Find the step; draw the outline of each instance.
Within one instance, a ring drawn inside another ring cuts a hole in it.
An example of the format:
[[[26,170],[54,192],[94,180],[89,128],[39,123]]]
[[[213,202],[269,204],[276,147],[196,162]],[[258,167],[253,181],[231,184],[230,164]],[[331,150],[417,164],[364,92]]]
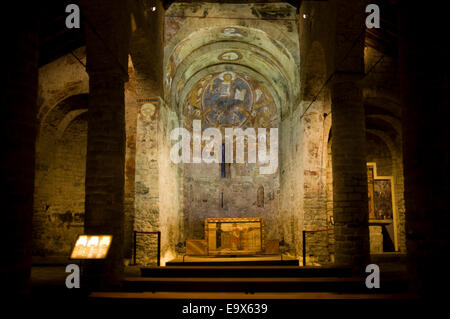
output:
[[[331,267],[309,267],[287,266],[172,266],[168,267],[147,267],[141,268],[141,277],[158,277],[162,278],[173,277],[194,277],[198,278],[211,277],[246,277],[250,278],[255,277],[337,277],[352,277],[351,269],[347,268]]]
[[[195,260],[196,261],[178,259],[171,261],[167,262],[165,266],[299,266],[299,261],[295,259],[289,259],[285,260],[277,259],[261,259],[255,258],[246,260],[242,260],[242,258],[237,259],[229,258],[203,258],[205,259]]]
[[[373,293],[369,292],[361,293],[313,292],[258,292],[254,293],[205,291],[201,292],[183,292],[179,291],[169,292],[110,292],[92,292],[89,297],[90,302],[95,308],[115,312],[127,309],[127,313],[134,312],[138,315],[146,312],[148,317],[158,313],[164,313],[164,318],[289,318],[316,317],[323,318],[341,316],[347,318],[360,318],[368,315],[381,318],[388,313],[397,317],[416,315],[422,307],[417,295],[404,293],[400,294],[392,293]],[[185,313],[184,308],[203,307],[215,307],[214,315],[208,313],[203,315],[190,312],[191,316]],[[240,311],[244,308],[251,309],[255,312],[237,313],[233,312],[236,308]],[[259,308],[268,310],[266,314],[257,314],[254,310]]]
[[[309,277],[305,278],[285,277],[253,277],[249,278],[235,277],[202,277],[198,278],[194,277],[141,277],[143,278],[130,277],[123,280],[123,289],[127,291],[177,291],[194,292],[205,291],[228,292],[246,292],[250,293],[257,292],[317,292],[321,291],[334,292],[367,292],[368,290],[365,284],[365,279],[358,277]]]
[[[386,253],[378,254],[372,254],[370,255],[370,259],[371,263],[378,264],[378,265],[387,264],[395,264],[406,265],[408,260],[406,254],[404,253],[390,252]]]
[[[187,294],[183,292],[122,292],[92,292],[89,298],[100,299],[145,299],[168,300],[183,300],[187,299],[192,300],[365,300],[417,300],[420,296],[410,293],[387,293],[383,294],[365,293],[346,293],[324,292],[290,292],[268,293],[263,292],[250,294],[241,292],[216,292],[212,291],[206,292],[191,292]]]

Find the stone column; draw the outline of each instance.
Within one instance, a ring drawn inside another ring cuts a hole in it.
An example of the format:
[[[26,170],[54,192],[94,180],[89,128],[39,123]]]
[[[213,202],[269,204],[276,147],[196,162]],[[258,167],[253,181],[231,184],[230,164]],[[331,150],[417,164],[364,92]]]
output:
[[[108,257],[104,260],[94,260],[86,264],[83,282],[91,289],[107,289],[119,285],[122,276],[124,263],[123,257],[124,219],[124,174],[125,152],[125,116],[124,83],[128,78],[128,49],[130,33],[129,9],[126,2],[114,2],[103,0],[82,1],[87,44],[87,68],[89,75],[88,139],[87,143],[85,219],[85,233],[90,234],[112,234],[113,238]]]
[[[163,93],[163,81],[164,77],[163,72],[164,48],[164,27],[165,11],[162,0],[155,0],[151,2],[133,2],[133,15],[135,23],[133,25],[133,32],[130,45],[130,52],[133,64],[136,74],[136,87],[139,98],[145,98],[162,97]]]
[[[358,76],[343,73],[336,75],[331,89],[332,99],[332,162],[333,184],[333,210],[335,226],[335,264],[351,266],[356,270],[363,272],[369,256],[368,201],[365,142],[365,118],[362,100],[362,92],[357,83]]]
[[[13,28],[9,28],[5,35],[4,43],[8,43],[4,66],[6,70],[2,87],[2,111],[1,122],[3,149],[2,156],[2,203],[1,224],[3,228],[1,234],[2,250],[1,277],[2,289],[7,292],[8,298],[15,299],[18,295],[23,296],[28,293],[28,287],[31,265],[31,240],[33,205],[35,156],[35,144],[37,128],[37,104],[38,72],[38,24],[37,6],[32,5],[23,10],[17,5],[11,4],[10,12],[15,16],[20,13],[22,21]],[[13,23],[5,16],[2,22]]]
[[[333,210],[335,225],[335,260],[336,264],[352,266],[355,272],[363,273],[369,258],[368,198],[365,142],[365,117],[362,99],[362,90],[358,85],[364,74],[364,59],[365,9],[364,1],[334,0],[336,17],[334,47],[334,58],[335,70],[331,84],[332,114],[332,163],[333,185]]]
[[[109,254],[105,261],[93,261],[88,267],[89,281],[95,288],[117,284],[123,270],[123,253],[124,209],[123,205],[124,195],[125,128],[124,87],[123,74],[113,72],[97,73],[90,72],[90,84],[88,122],[88,142],[87,151],[86,174],[85,229],[86,234],[113,234],[113,239]]]

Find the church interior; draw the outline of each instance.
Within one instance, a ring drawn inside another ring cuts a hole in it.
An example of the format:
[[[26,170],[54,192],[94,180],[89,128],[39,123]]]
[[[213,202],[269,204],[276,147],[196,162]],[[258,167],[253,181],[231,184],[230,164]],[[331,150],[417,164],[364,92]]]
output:
[[[2,284],[11,298],[26,303],[75,302],[85,305],[163,304],[169,317],[182,317],[185,305],[219,304],[225,300],[268,304],[272,314],[301,305],[357,305],[395,305],[397,310],[446,297],[439,291],[448,284],[444,260],[448,245],[448,124],[444,113],[448,105],[448,52],[443,42],[440,10],[402,0],[252,1],[80,0],[47,4],[35,3],[26,10],[12,4],[11,16],[22,16],[7,33],[7,79],[3,89],[2,133],[7,148],[3,156],[4,188]],[[70,29],[67,25],[69,3],[79,6],[81,26]],[[377,4],[380,26],[368,26],[368,4]],[[79,288],[67,285],[70,264],[80,271]],[[380,272],[379,287],[366,284],[371,264]]]

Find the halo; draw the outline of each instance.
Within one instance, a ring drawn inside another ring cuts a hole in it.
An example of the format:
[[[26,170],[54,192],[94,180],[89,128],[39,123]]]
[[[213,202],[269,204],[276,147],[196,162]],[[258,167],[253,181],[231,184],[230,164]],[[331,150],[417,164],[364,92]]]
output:
[[[225,74],[229,74],[233,77],[232,78],[231,80],[235,80],[236,78],[236,73],[232,71],[226,71],[221,73],[215,78],[220,78],[223,82],[224,80],[224,76]]]

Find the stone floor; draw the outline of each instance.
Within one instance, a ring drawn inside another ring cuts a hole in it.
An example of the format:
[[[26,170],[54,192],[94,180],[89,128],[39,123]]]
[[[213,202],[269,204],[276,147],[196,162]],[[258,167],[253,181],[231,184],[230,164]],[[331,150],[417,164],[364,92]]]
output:
[[[65,287],[65,280],[68,274],[65,271],[65,267],[70,263],[75,263],[69,260],[65,261],[55,259],[56,260],[47,261],[47,265],[42,262],[38,263],[32,267],[31,276],[31,284],[33,287],[44,286],[61,286]],[[371,262],[379,265],[381,272],[396,273],[404,275],[406,272],[406,254],[390,253],[371,255]],[[140,265],[127,265],[124,270],[124,277],[140,277]],[[211,261],[211,258],[192,257],[186,256],[184,261],[202,261],[203,259]],[[231,258],[224,257],[213,259],[216,261],[227,260]],[[263,257],[268,258],[276,259],[280,257],[278,256]]]
[[[240,303],[252,303],[265,301],[272,305],[272,313],[277,313],[284,310],[294,310],[301,306],[305,309],[314,309],[321,304],[327,309],[327,305],[335,309],[343,311],[349,307],[378,309],[374,305],[388,303],[395,308],[410,308],[415,305],[415,301],[407,296],[398,294],[392,297],[362,295],[346,295],[327,292],[274,293],[270,294],[258,293],[253,294],[216,292],[205,293],[197,292],[160,292],[152,293],[124,291],[97,293],[94,298],[86,291],[82,289],[66,289],[65,282],[67,275],[64,264],[50,264],[46,265],[40,264],[32,267],[30,305],[29,309],[33,313],[38,310],[59,314],[66,313],[68,308],[73,313],[85,314],[85,310],[92,306],[100,314],[104,311],[124,311],[128,312],[139,309],[164,309],[169,314],[166,318],[172,318],[172,314],[178,318],[177,313],[188,301],[199,304],[208,299],[208,303],[226,307],[226,303],[232,299]],[[376,256],[372,259],[379,263],[382,274],[387,273],[404,276],[406,267],[401,256],[389,255],[391,256]],[[124,278],[140,280],[141,276],[140,265],[125,267]]]

